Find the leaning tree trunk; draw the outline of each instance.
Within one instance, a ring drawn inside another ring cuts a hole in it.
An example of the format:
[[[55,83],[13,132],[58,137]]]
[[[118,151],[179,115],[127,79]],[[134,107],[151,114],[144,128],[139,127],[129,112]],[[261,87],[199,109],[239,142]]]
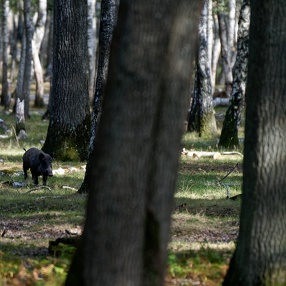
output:
[[[286,285],[286,250],[285,246],[286,238],[286,175],[285,153],[286,147],[286,95],[285,91],[286,85],[286,38],[285,33],[286,19],[285,15],[286,1],[264,0],[252,0],[251,5],[251,20],[249,42],[249,52],[248,81],[246,91],[246,128],[244,149],[243,182],[243,187],[239,234],[236,249],[223,285],[239,286],[270,285]]]
[[[9,34],[8,27],[8,21],[9,5],[9,1],[7,0],[2,0],[1,15],[2,13],[1,21],[2,19],[2,38],[3,36],[2,45],[2,60],[3,58],[2,65],[2,86],[1,103],[4,107],[4,112],[9,112],[9,110],[11,98],[9,87],[8,72],[8,32]]]
[[[43,107],[45,106],[44,101],[44,84],[42,67],[39,56],[39,52],[42,41],[44,36],[45,28],[47,4],[47,0],[39,0],[38,5],[38,16],[37,21],[35,27],[32,43],[32,49],[33,65],[36,84],[36,89],[34,106],[37,107]]]
[[[90,118],[88,88],[88,61],[87,38],[87,0],[73,0],[71,1],[57,0],[54,3],[54,35],[53,58],[53,65],[52,88],[49,105],[50,115],[50,120],[46,140],[42,149],[47,153],[53,153],[54,157],[60,160],[87,160],[90,126]]]
[[[114,29],[117,21],[117,17],[119,2],[119,0],[103,0],[101,3],[101,17],[99,35],[99,50],[98,67],[96,85],[95,93],[93,101],[93,107],[91,127],[91,131],[89,153],[89,158],[94,151],[94,144],[99,121],[101,113],[101,107],[102,103],[103,93],[106,83],[108,71],[109,58],[111,42]],[[90,178],[91,172],[93,165],[92,161],[88,160],[87,163],[85,177],[81,186],[78,192],[81,193],[88,193],[87,182]]]
[[[189,133],[194,131],[199,133],[199,136],[206,137],[213,137],[217,132],[215,117],[214,116],[212,92],[211,88],[210,67],[210,62],[208,61],[207,28],[207,22],[208,0],[205,0],[200,20],[199,27],[199,47],[196,70],[194,89],[192,104],[189,119],[188,125],[188,129]]]
[[[249,27],[250,23],[250,5],[249,0],[244,0],[241,9],[239,20],[238,38],[237,47],[237,55],[236,62],[234,68],[234,78],[231,96],[230,104],[226,112],[226,115],[224,121],[219,143],[219,147],[232,148],[239,147],[238,129],[240,125],[242,109],[244,105],[245,91],[247,76],[248,54]]]
[[[169,237],[170,219],[173,206],[173,196],[176,184],[179,151],[181,146],[181,138],[183,127],[184,110],[188,99],[192,66],[192,56],[195,51],[195,41],[192,36],[196,35],[197,24],[195,15],[199,12],[198,1],[180,0],[152,0],[148,1],[134,0],[121,0],[118,19],[112,43],[110,62],[101,118],[94,146],[95,151],[90,159],[94,164],[91,178],[88,183],[90,189],[86,222],[81,243],[75,255],[65,285],[115,285],[119,286],[164,285],[164,278]]]

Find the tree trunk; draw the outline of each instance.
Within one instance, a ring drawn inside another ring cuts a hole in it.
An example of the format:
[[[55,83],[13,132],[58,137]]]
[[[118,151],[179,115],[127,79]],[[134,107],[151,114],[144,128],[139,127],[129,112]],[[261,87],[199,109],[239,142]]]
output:
[[[25,58],[25,64],[23,80],[23,89],[22,91],[25,103],[24,106],[25,114],[25,118],[29,118],[30,114],[29,114],[30,92],[31,73],[32,67],[32,44],[33,30],[31,18],[31,0],[24,0],[24,30],[26,43]]]
[[[56,0],[54,3],[54,39],[52,88],[49,105],[50,113],[50,120],[46,140],[42,149],[47,153],[51,153],[59,160],[87,160],[90,126],[90,118],[88,88],[88,61],[87,38],[87,0],[74,0],[70,1]]]
[[[96,26],[97,22],[96,17],[96,10],[95,12],[96,4],[96,0],[88,0],[88,45],[89,67],[89,95],[90,101],[91,103],[94,96],[95,82],[95,77],[96,57],[97,38],[96,31]]]
[[[235,253],[231,261],[229,270],[223,284],[232,286],[241,285],[247,286],[258,285],[286,285],[286,251],[285,247],[286,235],[286,175],[285,155],[286,145],[286,107],[285,103],[286,97],[285,89],[286,85],[286,66],[285,62],[286,56],[286,39],[284,29],[286,25],[285,11],[286,5],[284,1],[278,2],[274,0],[252,0],[251,5],[251,19],[249,45],[248,81],[246,91],[246,125],[243,173],[243,187],[240,225],[240,229]]]
[[[212,95],[210,73],[210,62],[208,61],[207,28],[207,20],[208,4],[208,0],[205,0],[200,20],[199,27],[199,47],[196,71],[194,89],[193,99],[190,114],[188,125],[188,131],[192,132],[194,131],[199,133],[199,136],[206,137],[213,137],[217,132],[216,124],[213,107],[212,101],[213,101]]]
[[[45,106],[44,101],[44,86],[42,66],[40,60],[39,56],[39,52],[42,40],[43,40],[45,29],[46,16],[47,4],[47,0],[39,0],[38,5],[38,16],[37,21],[35,27],[32,43],[32,52],[33,62],[34,74],[36,82],[36,89],[34,106],[37,107],[43,107]]]
[[[89,158],[94,150],[95,139],[99,121],[101,113],[101,109],[103,94],[107,79],[109,59],[111,42],[114,29],[117,22],[117,17],[119,2],[119,0],[103,0],[101,3],[101,17],[99,35],[99,50],[98,67],[95,93],[93,101],[93,107],[91,127],[91,131],[89,151]],[[87,182],[89,180],[93,166],[93,162],[89,160],[87,162],[85,177],[81,186],[78,192],[81,193],[88,193]]]
[[[31,68],[31,64],[32,56],[31,51],[32,29],[30,15],[30,0],[25,0],[23,9],[24,13],[24,32],[22,38],[21,58],[20,63],[16,91],[16,132],[19,140],[22,139],[26,139],[27,137],[25,126],[25,118],[27,118],[29,114],[29,102],[30,88]]]
[[[228,42],[227,32],[226,15],[224,11],[219,10],[218,13],[219,32],[221,44],[221,57],[222,61],[223,71],[225,82],[225,91],[228,97],[230,97],[232,88],[232,80],[233,82],[232,71],[231,60],[229,56],[230,52],[228,51],[233,47],[229,47]],[[219,0],[222,1],[224,4],[224,0]]]
[[[219,143],[219,146],[227,148],[234,148],[239,146],[238,129],[240,125],[241,119],[241,115],[244,104],[245,93],[245,89],[247,78],[248,50],[249,31],[250,19],[250,7],[249,0],[244,0],[241,9],[239,21],[238,39],[237,48],[237,55],[236,62],[234,68],[234,78],[231,96],[230,104],[227,110],[223,125]]]
[[[176,184],[176,178],[185,107],[189,93],[192,57],[195,51],[195,41],[192,36],[196,35],[197,24],[196,19],[199,1],[181,1],[153,0],[149,1],[131,0],[121,0],[118,19],[112,44],[109,69],[100,122],[96,137],[93,156],[89,159],[93,162],[92,176],[88,184],[90,189],[86,221],[81,243],[75,255],[65,285],[115,285],[119,286],[156,285],[164,285],[164,280],[173,196]]]
[[[2,45],[2,60],[3,58],[2,67],[2,86],[1,103],[4,107],[4,112],[9,112],[10,103],[11,99],[11,96],[9,88],[8,71],[8,21],[9,5],[9,1],[7,0],[2,0],[2,18],[1,16],[2,24],[2,34],[3,38]]]

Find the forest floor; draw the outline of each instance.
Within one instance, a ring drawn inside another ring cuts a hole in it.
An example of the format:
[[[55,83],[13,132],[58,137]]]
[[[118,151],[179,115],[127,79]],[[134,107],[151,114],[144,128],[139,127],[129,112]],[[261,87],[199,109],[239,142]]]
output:
[[[14,115],[0,115],[11,131],[9,138],[0,138],[0,285],[63,285],[74,250],[73,246],[60,244],[54,253],[48,251],[49,242],[64,237],[76,237],[81,234],[83,225],[86,196],[76,194],[84,176],[85,164],[81,162],[60,162],[56,160],[53,164],[54,176],[48,179],[47,188],[34,189],[30,175],[25,183],[22,168],[22,162],[23,148],[35,147],[40,148],[45,139],[48,122],[41,120],[41,116],[44,111],[32,110],[32,116],[26,123],[28,139],[20,142],[16,140],[13,131]],[[220,285],[227,270],[230,259],[234,250],[235,242],[238,234],[239,222],[240,199],[227,199],[227,191],[231,197],[240,194],[242,179],[242,157],[237,155],[224,156],[220,159],[200,158],[194,158],[181,154],[180,167],[173,214],[169,248],[168,267],[166,278],[166,285]],[[189,150],[202,151],[219,151],[216,145],[216,140],[203,140],[195,136],[185,135],[182,145]]]

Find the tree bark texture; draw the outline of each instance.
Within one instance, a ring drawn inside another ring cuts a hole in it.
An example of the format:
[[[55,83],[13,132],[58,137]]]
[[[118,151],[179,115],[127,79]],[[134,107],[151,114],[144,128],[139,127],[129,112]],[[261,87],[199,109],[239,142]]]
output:
[[[205,0],[204,3],[200,19],[199,28],[199,42],[197,62],[195,80],[193,97],[189,120],[188,125],[188,131],[193,132],[193,131],[198,132],[200,136],[205,137],[213,137],[217,131],[216,124],[213,107],[212,88],[211,84],[210,69],[210,63],[208,59],[207,29],[208,9],[208,0]]]
[[[286,191],[286,166],[285,162],[286,154],[286,107],[285,103],[286,73],[286,37],[285,32],[286,20],[285,16],[286,2],[270,0],[252,0],[251,5],[251,21],[250,26],[249,49],[248,81],[246,91],[246,128],[244,154],[242,203],[240,221],[240,230],[235,253],[231,261],[229,270],[223,285],[229,285],[233,286],[240,285],[248,286],[259,285],[286,285]]]
[[[118,19],[112,43],[108,76],[102,108],[102,113],[95,141],[94,152],[90,158],[93,163],[92,176],[88,183],[90,190],[87,211],[87,216],[81,243],[74,258],[65,285],[115,285],[119,286],[156,285],[163,285],[169,236],[170,218],[173,202],[173,194],[175,189],[181,137],[183,129],[184,110],[188,99],[192,66],[192,56],[195,52],[195,38],[197,27],[196,15],[199,14],[199,1],[181,0],[177,1],[161,0],[142,1],[138,0],[121,0]]]
[[[227,148],[239,147],[238,129],[240,125],[241,121],[241,115],[244,104],[245,98],[245,90],[247,78],[248,53],[249,37],[250,13],[250,5],[249,0],[244,0],[241,9],[239,20],[239,24],[237,46],[237,55],[235,64],[234,69],[234,77],[231,96],[230,104],[226,112],[226,115],[224,121],[219,143],[219,146]]]
[[[93,98],[93,109],[92,114],[91,129],[89,149],[89,158],[94,150],[94,145],[98,126],[101,113],[102,103],[103,94],[106,83],[108,73],[108,69],[110,50],[111,44],[114,28],[117,22],[117,16],[119,4],[119,0],[103,0],[101,3],[101,15],[99,35],[99,48],[97,77],[96,81],[95,94]],[[85,177],[81,186],[78,193],[88,193],[87,182],[91,174],[91,170],[93,167],[93,163],[89,159],[87,162]]]
[[[42,149],[47,153],[52,153],[57,159],[64,160],[87,160],[90,126],[90,118],[88,88],[88,62],[87,39],[87,0],[76,0],[68,1],[56,0],[54,3],[54,39],[52,87],[49,105],[50,113],[50,120],[46,140]]]

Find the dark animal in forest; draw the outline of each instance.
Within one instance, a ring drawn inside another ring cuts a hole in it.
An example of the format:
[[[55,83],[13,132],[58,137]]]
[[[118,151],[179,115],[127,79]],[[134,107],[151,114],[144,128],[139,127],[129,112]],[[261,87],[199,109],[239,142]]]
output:
[[[38,176],[42,176],[43,181],[43,185],[46,185],[47,179],[49,177],[53,176],[52,167],[52,157],[48,154],[36,148],[31,148],[28,150],[24,149],[25,151],[24,155],[23,156],[23,163],[24,179],[28,178],[27,177],[27,171],[30,169],[32,176],[32,177],[34,184],[38,185]]]

